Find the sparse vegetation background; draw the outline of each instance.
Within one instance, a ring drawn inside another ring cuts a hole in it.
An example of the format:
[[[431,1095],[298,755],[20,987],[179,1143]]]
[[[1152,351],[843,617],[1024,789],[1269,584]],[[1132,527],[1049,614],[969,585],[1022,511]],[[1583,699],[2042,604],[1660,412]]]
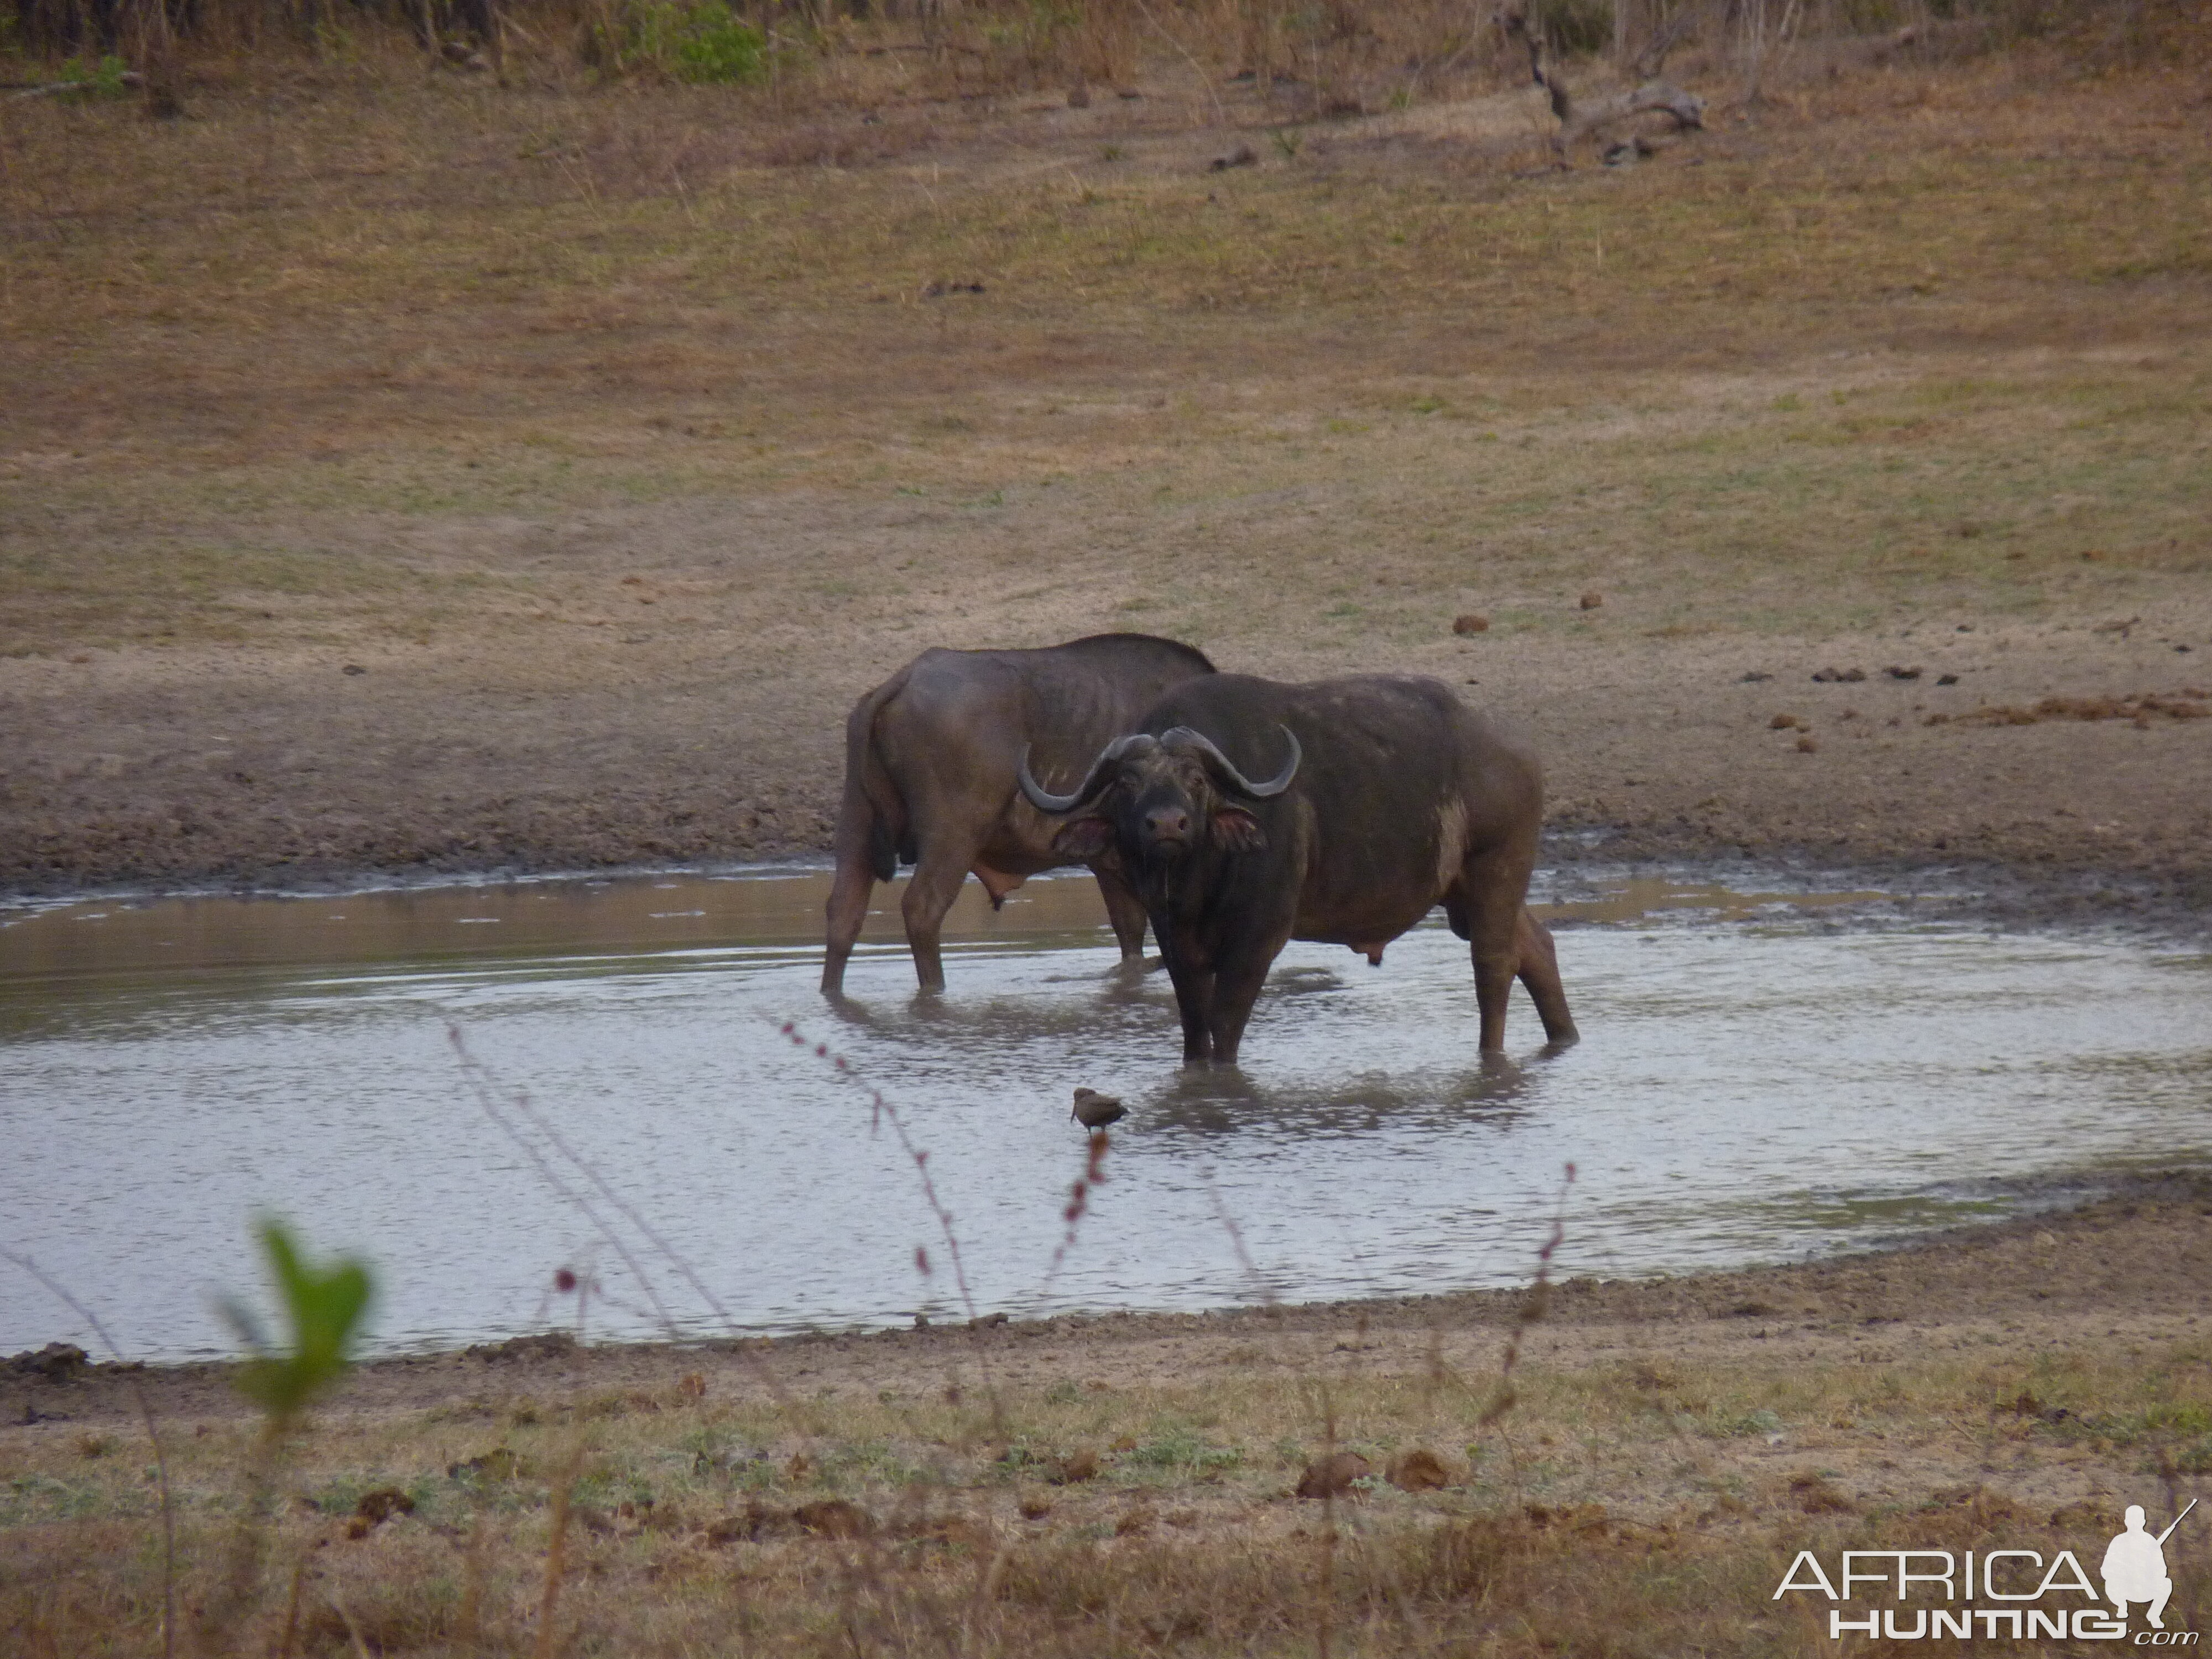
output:
[[[1500,22],[1525,15],[1533,39],[1569,59],[1603,57],[1621,70],[1650,76],[1676,49],[1695,53],[1707,70],[1723,64],[1752,97],[1808,54],[1820,63],[1904,52],[1926,62],[2039,41],[2084,63],[2133,64],[2171,52],[2193,33],[2187,0],[1540,0],[1495,8],[1468,0],[7,0],[0,7],[0,63],[16,63],[18,93],[101,99],[138,93],[153,115],[179,114],[189,87],[288,69],[380,77],[404,73],[408,60],[519,84],[684,83],[748,88],[779,112],[865,107],[912,96],[963,99],[1053,88],[1087,105],[1091,88],[1127,90],[1146,58],[1167,53],[1206,83],[1251,82],[1279,114],[1343,117],[1455,95],[1506,80],[1523,68]]]
[[[1482,6],[1246,1],[854,8],[623,0],[501,7],[0,0],[0,883],[21,887],[703,859],[821,846],[851,698],[927,644],[1031,644],[1115,626],[1189,638],[1226,665],[1297,678],[1382,666],[1441,674],[1536,732],[1560,823],[1605,827],[1619,849],[2003,860],[2046,880],[2047,905],[2212,892],[2212,29],[2179,0],[1540,4],[1523,28],[1577,100],[1662,73],[1705,101],[1698,131],[1655,114],[1569,145],[1527,48]],[[1766,1599],[1796,1547],[2101,1540],[2123,1488],[2194,1494],[2212,1467],[2212,1371],[2182,1289],[2205,1278],[2202,1194],[1959,1254],[1957,1274],[1857,1266],[1685,1290],[1571,1286],[1528,1344],[1512,1413],[1485,1424],[1519,1302],[1158,1324],[1086,1322],[792,1344],[607,1356],[534,1342],[373,1368],[288,1444],[281,1504],[257,1515],[252,1424],[223,1376],[159,1376],[185,1635],[225,1592],[226,1544],[258,1528],[234,1624],[258,1653],[1825,1653],[1826,1632]],[[0,1632],[36,1656],[162,1651],[161,1492],[131,1416],[60,1354],[9,1371],[0,1461]],[[2208,1559],[2191,1543],[2176,1606],[2197,1617]],[[1340,1490],[1298,1498],[1310,1468],[1348,1452]]]
[[[1653,843],[2050,859],[2187,874],[2206,808],[2185,787],[2206,721],[2131,746],[2112,732],[1923,722],[1990,704],[2191,705],[2207,612],[2206,294],[2212,194],[2203,20],[2166,0],[2059,8],[1539,7],[1510,29],[1483,8],[1262,3],[775,9],[625,0],[508,8],[17,3],[0,43],[0,682],[20,743],[0,783],[0,879],[18,883],[406,866],[568,867],[822,846],[849,699],[926,643],[1034,643],[1118,625],[1192,638],[1224,661],[1298,678],[1381,663],[1444,675],[1534,723],[1560,823],[1634,826]],[[1531,76],[1528,46],[1577,111],[1601,110],[1650,69],[1703,106],[1699,131],[1655,112],[1571,132]],[[2036,781],[2057,770],[2153,807],[2139,837],[2050,813]],[[1925,679],[1860,693],[1739,690],[1746,674],[1928,660]],[[1932,659],[1911,629],[1979,629]]]

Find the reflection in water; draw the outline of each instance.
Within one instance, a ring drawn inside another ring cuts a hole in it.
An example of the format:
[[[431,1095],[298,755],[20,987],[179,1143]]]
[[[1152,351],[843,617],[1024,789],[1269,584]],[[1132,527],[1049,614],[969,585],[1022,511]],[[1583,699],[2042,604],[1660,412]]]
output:
[[[447,1024],[754,1329],[893,1322],[945,1309],[946,1286],[915,1274],[914,1248],[936,1236],[908,1159],[849,1079],[777,1034],[786,1019],[842,1053],[900,1109],[957,1221],[968,1273],[985,1308],[1210,1306],[1250,1293],[1224,1214],[1276,1294],[1310,1298],[1519,1281],[1547,1232],[1565,1164],[1577,1164],[1561,1273],[1675,1270],[1801,1255],[1984,1212],[1989,1180],[2200,1160],[2212,1087],[2212,977],[2203,962],[2065,939],[1996,939],[1898,923],[1842,932],[1808,918],[1813,901],[1652,883],[1552,912],[1584,1042],[1550,1052],[1517,991],[1510,1058],[1481,1058],[1466,948],[1438,924],[1399,940],[1379,971],[1342,950],[1294,945],[1256,1009],[1240,1068],[1185,1072],[1166,975],[1121,964],[1088,876],[1031,882],[994,915],[971,889],[954,916],[947,996],[917,998],[890,891],[839,1000],[817,992],[822,875],[534,884],[330,898],[73,905],[0,917],[0,1243],[36,1255],[143,1352],[169,1357],[222,1346],[209,1297],[252,1281],[246,1218],[264,1205],[293,1213],[319,1245],[359,1249],[383,1267],[380,1340],[400,1347],[515,1332],[544,1317],[552,1271],[597,1262],[611,1330],[644,1333],[646,1298],[587,1221],[551,1192],[532,1162],[559,1149],[504,1138],[456,1073]],[[1047,1295],[1040,1287],[1085,1143],[1066,1112],[1079,1083],[1130,1103],[1079,1242]],[[36,1290],[0,1280],[0,1352],[79,1333]],[[693,1329],[714,1326],[666,1272],[659,1283]]]
[[[1443,1130],[1480,1121],[1503,1129],[1518,1115],[1516,1103],[1530,1083],[1530,1072],[1506,1055],[1478,1056],[1464,1068],[1401,1076],[1381,1071],[1291,1086],[1265,1084],[1240,1066],[1179,1069],[1152,1098],[1151,1124],[1203,1135],[1272,1132],[1316,1138],[1374,1132],[1386,1127]],[[1179,1032],[1169,1033],[1179,1047]]]

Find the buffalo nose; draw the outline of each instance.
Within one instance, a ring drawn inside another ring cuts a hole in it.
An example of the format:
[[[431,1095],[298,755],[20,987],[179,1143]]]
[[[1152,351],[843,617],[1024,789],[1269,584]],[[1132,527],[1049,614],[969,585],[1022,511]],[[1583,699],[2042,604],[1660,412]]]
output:
[[[1187,811],[1176,808],[1163,808],[1148,812],[1146,822],[1148,833],[1154,837],[1183,838],[1188,835],[1189,818]]]

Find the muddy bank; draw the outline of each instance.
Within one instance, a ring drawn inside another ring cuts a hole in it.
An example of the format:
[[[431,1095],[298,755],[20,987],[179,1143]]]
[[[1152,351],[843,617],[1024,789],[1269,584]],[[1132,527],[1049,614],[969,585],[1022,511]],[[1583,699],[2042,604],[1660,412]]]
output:
[[[2014,1358],[2083,1341],[2130,1346],[2195,1334],[2208,1317],[2192,1288],[2212,1281],[2212,1174],[2179,1170],[2106,1182],[2080,1207],[2041,1209],[2000,1223],[1954,1229],[1891,1249],[1802,1264],[1645,1280],[1572,1279],[1550,1287],[1524,1345],[1528,1363],[1566,1368],[1619,1362],[1624,1352],[1672,1355],[1700,1365],[1735,1354],[1865,1361],[1990,1337]],[[343,1384],[331,1409],[377,1413],[527,1395],[664,1387],[698,1372],[718,1397],[927,1390],[993,1379],[1031,1385],[1059,1374],[1120,1388],[1167,1382],[1234,1355],[1264,1353],[1287,1364],[1353,1351],[1379,1367],[1420,1365],[1435,1351],[1476,1370],[1496,1367],[1505,1336],[1531,1310],[1529,1291],[1515,1290],[1179,1315],[1117,1314],[884,1332],[672,1345],[578,1346],[563,1333],[363,1364]],[[154,1366],[74,1363],[67,1354],[27,1352],[0,1363],[0,1423],[98,1423],[136,1418],[143,1401],[160,1418],[191,1420],[249,1415],[228,1364]],[[2081,1195],[2054,1186],[2026,1196],[2056,1206]]]
[[[745,860],[826,850],[842,769],[842,720],[852,698],[905,658],[879,642],[827,632],[791,643],[771,677],[702,659],[554,664],[487,635],[462,659],[394,649],[344,664],[132,651],[0,663],[0,707],[16,740],[0,764],[0,893],[51,893],[91,886],[343,882],[366,874],[526,872]],[[1358,658],[1290,643],[1258,652],[1208,642],[1222,665],[1304,679],[1365,666],[1437,674],[1531,735],[1548,769],[1553,861],[1740,859],[1889,872],[1997,891],[2000,908],[2028,920],[2103,912],[2182,918],[2212,901],[2212,733],[2211,703],[2171,643],[2059,627],[2026,629],[1954,647],[1909,681],[1881,672],[1895,641],[1450,640]],[[1859,682],[1815,679],[1831,660],[1876,665]],[[1961,684],[1939,688],[1936,669],[1956,659]],[[2129,691],[2155,692],[2156,708],[2117,702]]]

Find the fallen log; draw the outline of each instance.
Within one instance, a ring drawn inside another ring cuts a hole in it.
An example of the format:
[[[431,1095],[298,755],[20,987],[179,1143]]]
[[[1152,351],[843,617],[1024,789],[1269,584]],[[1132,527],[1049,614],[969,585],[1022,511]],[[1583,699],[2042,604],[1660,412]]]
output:
[[[143,77],[136,70],[125,70],[112,80],[94,79],[80,79],[31,86],[27,89],[14,91],[9,94],[12,100],[75,93],[88,93],[106,90],[114,87],[137,88],[144,85]]]
[[[1559,165],[1566,166],[1571,146],[1607,127],[1645,114],[1662,113],[1671,118],[1677,131],[1702,129],[1705,100],[1660,77],[1658,70],[1676,32],[1666,32],[1640,55],[1636,66],[1644,76],[1638,85],[1597,99],[1578,99],[1552,67],[1540,32],[1532,27],[1519,3],[1508,3],[1494,14],[1497,25],[1508,38],[1519,40],[1528,52],[1532,81],[1545,89],[1559,127],[1550,140]]]

